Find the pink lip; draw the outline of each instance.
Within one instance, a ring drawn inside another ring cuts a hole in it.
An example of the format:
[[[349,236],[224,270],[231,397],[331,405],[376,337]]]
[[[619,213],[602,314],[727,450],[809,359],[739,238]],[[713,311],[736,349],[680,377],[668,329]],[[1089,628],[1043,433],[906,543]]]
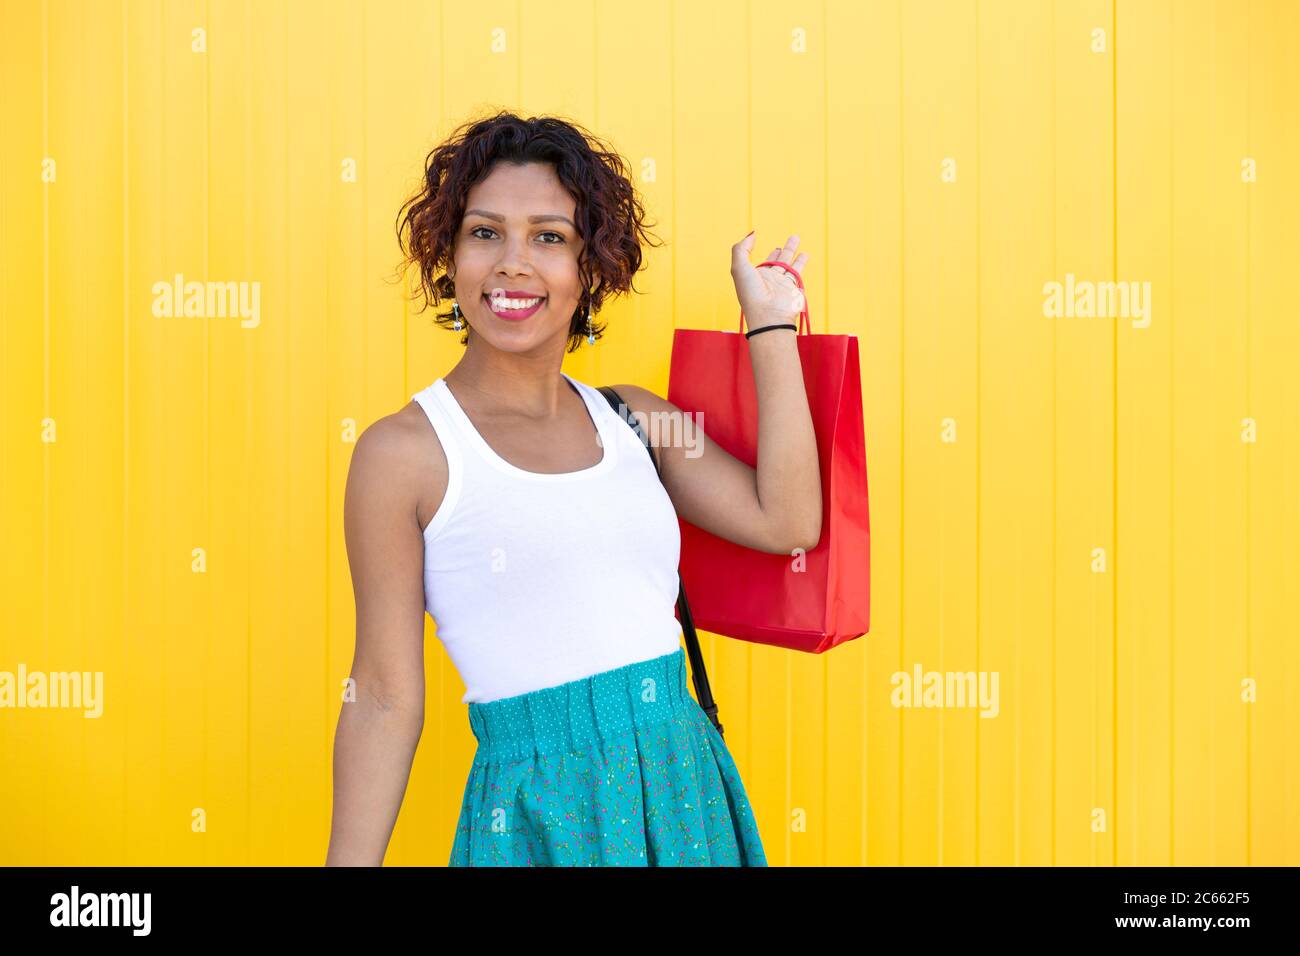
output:
[[[544,298],[534,306],[528,309],[522,310],[511,310],[507,312],[499,312],[492,308],[490,297],[486,294],[482,297],[487,304],[490,311],[497,317],[507,321],[519,321],[528,318],[534,314],[544,306],[547,300]]]

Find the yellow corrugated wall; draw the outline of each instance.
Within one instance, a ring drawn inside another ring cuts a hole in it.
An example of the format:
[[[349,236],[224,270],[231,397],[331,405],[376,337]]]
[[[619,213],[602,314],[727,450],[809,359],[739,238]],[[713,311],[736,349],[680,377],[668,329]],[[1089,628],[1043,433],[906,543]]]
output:
[[[595,385],[631,380],[665,393],[673,327],[735,328],[728,246],[757,226],[757,256],[801,232],[814,329],[860,339],[872,510],[873,633],[818,657],[703,635],[714,691],[773,864],[1300,864],[1300,608],[1300,338],[1295,314],[1300,293],[1300,5],[1294,0],[927,0],[783,2],[90,2],[6,2],[0,32],[0,537],[0,671],[102,671],[103,716],[62,709],[0,709],[0,864],[319,864],[329,828],[332,739],[352,652],[354,617],[340,506],[354,435],[453,366],[461,346],[401,300],[393,222],[429,148],[460,121],[498,107],[569,116],[611,140],[630,161],[665,248],[649,250],[638,297],[609,305],[607,338],[564,359],[566,372]],[[428,719],[387,862],[444,864],[473,748],[459,681],[428,623]],[[155,317],[152,285],[184,279],[260,283],[260,319]],[[922,670],[997,674],[999,709],[894,707],[892,674]],[[1149,320],[1045,316],[1045,283],[1150,282]]]

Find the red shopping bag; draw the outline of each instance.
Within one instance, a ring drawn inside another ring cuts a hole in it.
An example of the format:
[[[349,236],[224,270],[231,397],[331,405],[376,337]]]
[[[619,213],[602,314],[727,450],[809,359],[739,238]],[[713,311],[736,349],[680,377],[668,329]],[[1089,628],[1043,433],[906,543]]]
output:
[[[708,533],[680,519],[682,550],[679,570],[697,628],[743,640],[818,654],[869,631],[870,583],[870,539],[864,427],[857,336],[812,334],[805,301],[796,340],[818,448],[823,500],[823,524],[818,546],[800,557],[753,550]],[[701,412],[701,428],[726,451],[754,468],[757,461],[757,402],[748,342],[744,335],[722,331],[677,329],[674,336],[667,398],[687,413]]]

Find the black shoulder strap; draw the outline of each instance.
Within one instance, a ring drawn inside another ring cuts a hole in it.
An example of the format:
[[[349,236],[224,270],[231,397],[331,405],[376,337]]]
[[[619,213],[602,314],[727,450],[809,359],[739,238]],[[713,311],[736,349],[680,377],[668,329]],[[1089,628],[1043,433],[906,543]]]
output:
[[[695,628],[679,571],[679,595],[677,605],[678,613],[686,641],[687,652],[691,665],[692,677],[698,702],[721,736],[723,728],[717,717],[718,708],[713,699]],[[639,422],[615,390],[607,385],[598,388],[610,405],[634,431],[643,444],[653,463],[657,474],[662,478],[660,464],[654,453],[649,440]]]

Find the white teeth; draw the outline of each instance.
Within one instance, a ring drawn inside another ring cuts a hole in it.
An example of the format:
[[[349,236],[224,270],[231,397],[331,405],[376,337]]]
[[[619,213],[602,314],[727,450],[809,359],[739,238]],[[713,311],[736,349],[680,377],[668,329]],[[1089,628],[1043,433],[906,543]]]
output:
[[[495,309],[501,310],[506,309],[526,309],[531,307],[542,301],[542,298],[520,299],[509,299],[498,297],[489,297],[490,304]]]

